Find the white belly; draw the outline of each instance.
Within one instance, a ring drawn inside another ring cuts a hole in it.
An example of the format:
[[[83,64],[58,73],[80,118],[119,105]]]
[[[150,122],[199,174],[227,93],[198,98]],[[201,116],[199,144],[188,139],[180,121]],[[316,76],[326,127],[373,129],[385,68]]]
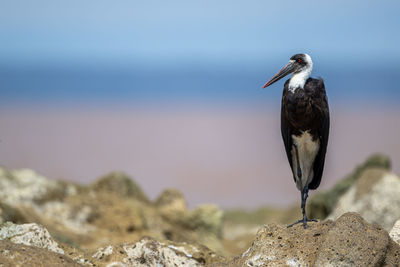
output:
[[[293,170],[297,188],[301,191],[302,189],[312,181],[313,177],[313,165],[314,161],[319,149],[319,139],[313,141],[311,135],[307,130],[299,136],[292,135],[293,142],[293,146],[291,152],[292,156],[292,160]],[[301,177],[298,177],[298,165],[300,166],[301,172]],[[296,158],[298,153],[298,159]],[[296,151],[296,146],[297,148],[297,154]]]

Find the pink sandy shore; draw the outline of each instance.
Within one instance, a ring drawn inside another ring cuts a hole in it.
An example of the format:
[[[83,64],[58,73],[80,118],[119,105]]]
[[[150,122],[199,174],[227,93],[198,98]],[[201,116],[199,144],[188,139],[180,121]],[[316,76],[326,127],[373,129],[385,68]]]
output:
[[[153,199],[165,188],[176,188],[182,191],[192,207],[201,203],[215,203],[223,207],[256,207],[260,205],[286,205],[298,200],[300,196],[292,179],[280,135],[279,109],[248,108],[226,108],[165,110],[131,109],[113,111],[109,109],[87,110],[9,108],[0,111],[0,165],[9,168],[31,168],[48,177],[86,183],[113,170],[122,170],[133,177]],[[360,109],[337,109],[332,111],[331,134],[324,177],[320,188],[328,188],[371,154],[377,152],[385,153],[391,157],[394,171],[400,174],[400,109],[392,110]]]

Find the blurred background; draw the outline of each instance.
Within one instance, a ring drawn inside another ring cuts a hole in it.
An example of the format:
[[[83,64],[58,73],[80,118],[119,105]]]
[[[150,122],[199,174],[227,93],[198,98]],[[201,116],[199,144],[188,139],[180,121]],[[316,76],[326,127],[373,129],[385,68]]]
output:
[[[132,176],[150,197],[154,198],[165,188],[176,188],[184,194],[191,207],[201,203],[215,203],[225,208],[238,207],[251,208],[266,204],[284,206],[300,199],[291,175],[280,134],[280,103],[284,80],[265,90],[261,86],[285,64],[294,53],[309,53],[314,61],[313,77],[324,77],[331,109],[331,133],[325,172],[320,188],[328,188],[371,154],[377,152],[389,155],[395,172],[400,173],[400,93],[398,80],[400,69],[399,1],[337,1],[333,2],[309,1],[143,1],[95,1],[5,0],[0,3],[0,165],[9,168],[31,168],[50,178],[88,183],[113,170],[120,170]]]

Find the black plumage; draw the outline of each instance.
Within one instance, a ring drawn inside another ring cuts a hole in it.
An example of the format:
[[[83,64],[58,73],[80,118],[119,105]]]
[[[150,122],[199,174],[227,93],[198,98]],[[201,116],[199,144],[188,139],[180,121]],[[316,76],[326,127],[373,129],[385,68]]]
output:
[[[319,150],[314,160],[313,169],[313,177],[311,181],[308,185],[308,189],[317,189],[320,183],[323,171],[327,146],[329,135],[330,120],[329,113],[329,108],[323,80],[319,79],[308,78],[304,86],[303,90],[295,90],[292,94],[288,88],[290,79],[285,82],[282,98],[281,111],[281,132],[284,143],[287,156],[296,182],[296,180],[293,167],[291,151],[293,144],[293,140],[292,135],[299,136],[308,130],[314,141],[319,140]]]
[[[311,58],[306,54],[297,54],[290,58],[290,62],[268,81],[264,86],[264,88],[274,83],[289,74],[293,72],[293,77],[285,82],[282,98],[281,115],[281,132],[285,147],[287,157],[292,171],[293,177],[297,187],[301,193],[301,206],[303,215],[302,219],[295,222],[290,227],[298,223],[302,223],[305,229],[308,221],[316,221],[307,219],[305,208],[309,190],[318,188],[322,177],[329,136],[330,119],[328,102],[323,80],[319,79],[309,78],[313,64]]]

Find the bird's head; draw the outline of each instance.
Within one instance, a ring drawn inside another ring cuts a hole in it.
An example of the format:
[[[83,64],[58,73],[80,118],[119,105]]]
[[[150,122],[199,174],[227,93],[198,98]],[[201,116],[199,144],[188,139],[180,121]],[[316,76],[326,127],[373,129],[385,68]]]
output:
[[[264,88],[268,87],[269,86],[291,73],[295,74],[300,73],[306,73],[310,75],[312,69],[313,63],[310,56],[307,54],[296,54],[291,57],[288,64],[285,66],[266,83],[263,87]]]

